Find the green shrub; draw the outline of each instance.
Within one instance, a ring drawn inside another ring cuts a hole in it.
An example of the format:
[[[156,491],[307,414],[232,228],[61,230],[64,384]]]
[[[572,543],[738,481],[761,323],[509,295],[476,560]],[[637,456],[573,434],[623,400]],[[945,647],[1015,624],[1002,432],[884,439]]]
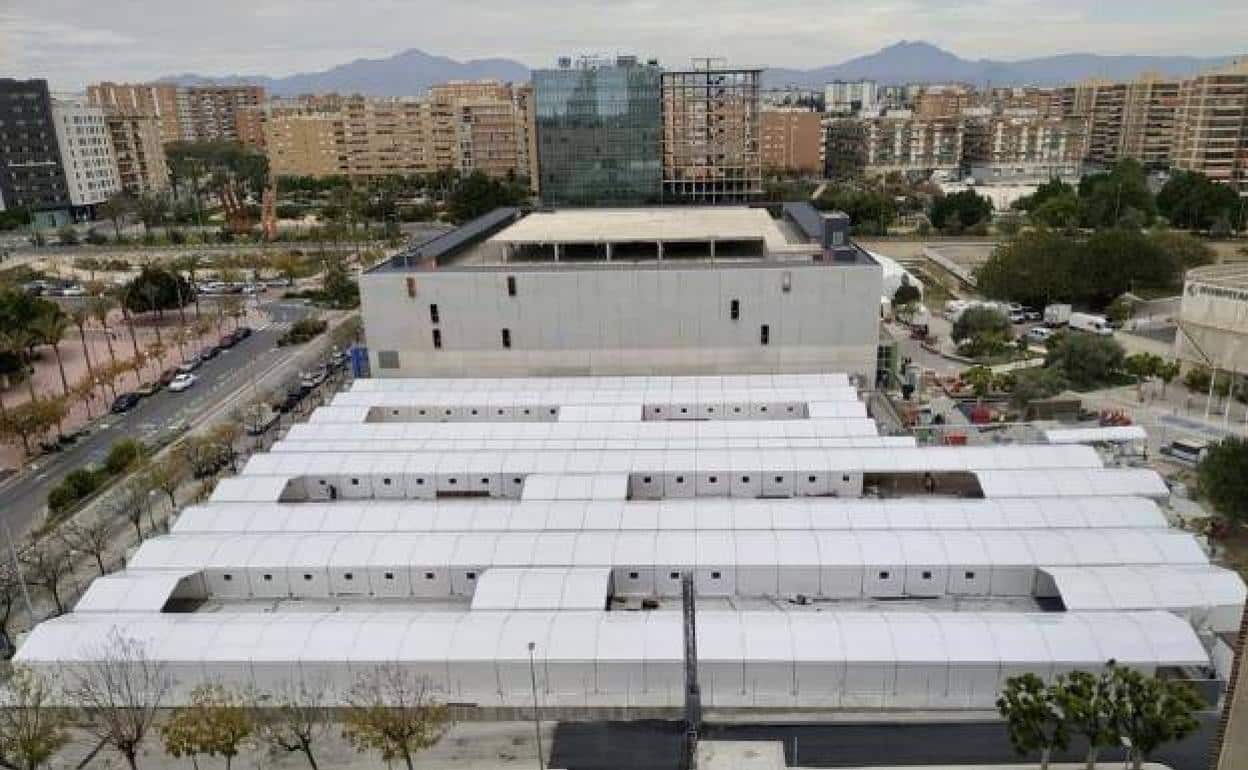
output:
[[[122,439],[111,446],[103,468],[111,475],[118,475],[129,469],[142,457],[144,450],[143,446],[138,441],[131,439]]]
[[[327,330],[327,322],[317,318],[305,318],[292,324],[291,328],[278,339],[278,346],[284,346],[305,343]]]
[[[106,477],[106,473],[98,469],[83,468],[70,472],[62,482],[51,490],[48,497],[48,508],[55,513],[62,513],[69,509],[98,490]]]

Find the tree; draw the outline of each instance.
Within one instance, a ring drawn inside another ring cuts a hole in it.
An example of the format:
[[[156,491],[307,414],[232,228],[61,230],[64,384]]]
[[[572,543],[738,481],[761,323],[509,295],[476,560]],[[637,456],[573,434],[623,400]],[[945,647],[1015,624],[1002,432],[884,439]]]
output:
[[[1156,374],[1163,384],[1162,391],[1163,398],[1169,385],[1181,373],[1181,363],[1177,360],[1171,360],[1158,367]]]
[[[1241,204],[1232,186],[1216,183],[1202,172],[1174,170],[1156,198],[1158,211],[1175,227],[1197,230],[1210,230],[1221,220],[1232,226],[1240,216]]]
[[[110,496],[107,503],[108,510],[112,513],[122,517],[129,521],[135,529],[137,541],[141,541],[143,537],[141,526],[143,514],[149,510],[149,489],[146,485],[142,476],[128,481],[120,485]]]
[[[964,310],[953,325],[951,336],[958,345],[959,354],[973,358],[992,356],[1001,354],[1008,346],[1013,334],[1009,319],[1000,311],[990,307],[976,306]]]
[[[527,190],[521,185],[515,182],[495,179],[480,171],[475,171],[458,182],[450,193],[447,205],[451,219],[457,223],[463,223],[487,213],[498,207],[520,205],[527,197]]]
[[[86,305],[90,315],[101,327],[104,331],[111,362],[116,365],[117,361],[112,342],[112,334],[108,322],[109,316],[115,304],[114,300],[107,296],[97,296],[91,298]]]
[[[147,312],[156,312],[163,316],[164,310],[175,309],[181,310],[194,299],[194,287],[183,277],[175,272],[160,266],[147,265],[143,267],[138,276],[126,284],[122,290],[122,303],[124,308],[134,313]]]
[[[301,258],[295,254],[287,252],[274,255],[270,258],[270,267],[279,273],[289,284],[293,286],[302,264]]]
[[[1023,409],[1033,402],[1053,397],[1065,391],[1070,386],[1064,375],[1058,369],[1046,367],[1037,367],[1014,372],[1014,383],[1011,393],[1011,403],[1015,408]]]
[[[322,279],[323,291],[327,303],[332,307],[338,309],[350,309],[359,306],[359,287],[357,282],[350,277],[341,256],[333,255],[326,258]]]
[[[1115,164],[1108,172],[1086,176],[1081,179],[1078,190],[1081,212],[1081,222],[1085,227],[1098,228],[1114,228],[1126,224],[1133,216],[1139,219],[1134,223],[1144,227],[1152,223],[1156,213],[1156,205],[1148,186],[1147,175],[1142,166],[1133,159],[1124,159]]]
[[[974,366],[963,372],[960,376],[963,382],[970,386],[977,398],[982,398],[988,395],[995,381],[995,376],[990,368],[983,366]]]
[[[922,293],[917,287],[913,285],[903,276],[903,280],[894,293],[891,301],[895,312],[900,308],[910,306],[921,301],[922,297]]]
[[[1237,524],[1242,523],[1248,516],[1248,439],[1237,437],[1228,437],[1219,443],[1209,446],[1206,453],[1197,466],[1198,488],[1201,494],[1217,512],[1231,522]]]
[[[125,191],[120,191],[113,194],[106,200],[98,205],[96,210],[98,216],[110,220],[113,226],[115,238],[119,243],[122,239],[121,226],[125,218],[135,210],[135,202],[133,196]]]
[[[150,463],[144,475],[145,479],[145,485],[150,489],[158,490],[164,493],[169,500],[171,510],[176,511],[177,505],[176,492],[186,479],[186,468],[177,452],[170,452],[165,456]]]
[[[1031,211],[1030,216],[1031,220],[1037,224],[1061,230],[1069,231],[1077,227],[1079,223],[1080,213],[1079,201],[1076,195],[1072,193],[1052,197]]]
[[[43,343],[52,347],[56,359],[63,388],[63,394],[64,398],[69,398],[69,386],[59,346],[70,326],[68,319],[62,313],[41,315],[32,321],[31,328]]]
[[[314,750],[316,745],[328,735],[331,723],[328,715],[325,683],[314,684],[300,683],[282,686],[271,696],[254,698],[254,719],[258,739],[269,747],[270,753],[301,753],[312,770],[320,770]]]
[[[1184,682],[1145,676],[1133,669],[1116,666],[1112,671],[1113,709],[1111,715],[1112,731],[1129,741],[1128,755],[1134,770],[1141,770],[1144,762],[1161,744],[1182,739],[1200,727],[1194,713],[1205,705],[1194,690]]]
[[[1039,750],[1041,770],[1047,770],[1054,749],[1066,749],[1068,742],[1066,726],[1056,702],[1053,689],[1045,684],[1038,676],[1029,673],[1007,679],[1005,688],[996,703],[997,710],[1005,720],[1010,742],[1016,752],[1022,757]]]
[[[991,201],[972,190],[965,190],[938,198],[933,202],[930,216],[934,226],[946,232],[959,233],[980,223],[988,221],[991,216],[993,208]]]
[[[430,693],[428,680],[391,663],[361,677],[346,696],[351,709],[346,712],[343,736],[358,751],[376,751],[384,762],[389,763],[402,759],[408,770],[414,770],[413,758],[420,751],[436,744],[444,734],[449,717],[447,707],[435,701]]]
[[[1083,671],[1075,671],[1058,676],[1053,689],[1054,701],[1062,714],[1069,730],[1082,736],[1089,745],[1086,757],[1087,770],[1094,770],[1098,750],[1116,745],[1118,737],[1113,728],[1112,720],[1113,696],[1112,677],[1115,665],[1111,659],[1106,670],[1098,675]]]
[[[8,439],[20,439],[25,455],[29,456],[32,452],[31,441],[44,435],[63,418],[65,412],[63,399],[44,399],[37,401],[29,401],[14,407],[7,407],[0,419],[0,435]]]
[[[50,703],[52,688],[42,676],[28,669],[17,669],[5,684],[3,702],[4,708],[0,708],[0,767],[10,770],[36,770],[48,764],[54,755],[69,742],[69,720],[65,712]]]
[[[112,533],[109,523],[106,519],[96,518],[86,523],[73,522],[65,526],[61,532],[61,538],[69,548],[89,555],[95,560],[100,575],[104,576],[107,572],[104,561],[104,557],[111,543]]]
[[[203,684],[192,690],[189,706],[175,708],[172,715],[160,729],[166,752],[175,758],[190,757],[193,761],[199,755],[224,757],[226,770],[230,770],[234,758],[256,729],[252,711],[244,706],[241,698],[218,684]]]
[[[33,539],[19,554],[19,560],[22,566],[26,583],[29,587],[43,590],[52,601],[57,616],[64,614],[65,608],[61,590],[61,583],[72,571],[72,565],[66,550],[60,541],[50,538],[37,540]]]
[[[92,316],[89,307],[84,304],[73,307],[69,314],[69,319],[78,330],[90,379],[95,382],[95,372],[90,353],[90,349],[85,336],[85,326]]]
[[[1160,367],[1164,366],[1164,361],[1159,356],[1149,353],[1137,353],[1126,357],[1123,362],[1124,369],[1135,378],[1137,386],[1137,392],[1141,401],[1143,400],[1143,388],[1146,381],[1157,374]]]
[[[1092,388],[1108,382],[1114,374],[1122,369],[1125,353],[1121,345],[1110,337],[1072,332],[1058,335],[1051,339],[1047,347],[1046,366],[1055,367],[1066,377],[1075,388]]]
[[[26,587],[18,572],[17,567],[8,557],[0,561],[0,634],[3,634],[5,640],[11,639],[11,632],[10,625],[13,618],[13,609],[19,598],[24,598]]]
[[[1176,286],[1179,278],[1190,269],[1211,264],[1215,261],[1216,255],[1212,248],[1202,240],[1190,234],[1166,230],[1160,230],[1149,234],[1149,239],[1169,260],[1174,277],[1173,281]]]
[[[142,643],[114,629],[104,643],[90,652],[89,661],[75,666],[72,683],[65,689],[69,698],[82,711],[85,718],[83,728],[102,744],[110,747],[121,755],[131,770],[138,770],[137,756],[147,736],[154,726],[170,687],[170,681],[163,665],[150,659]]]

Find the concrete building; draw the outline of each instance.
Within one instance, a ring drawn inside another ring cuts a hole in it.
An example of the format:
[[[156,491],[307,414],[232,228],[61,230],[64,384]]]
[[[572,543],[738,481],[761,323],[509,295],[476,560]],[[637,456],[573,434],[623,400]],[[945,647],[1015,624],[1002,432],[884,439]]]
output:
[[[338,138],[344,137],[341,115],[334,112],[324,112],[309,108],[287,109],[273,107],[263,116],[264,149],[269,161],[270,173],[277,177],[288,176],[326,177],[347,173]]]
[[[869,174],[880,175],[892,172],[922,172],[940,171],[957,172],[962,166],[966,122],[960,118],[921,119],[905,111],[865,121],[865,150],[864,155],[865,171]]]
[[[117,164],[119,181],[121,188],[136,196],[170,189],[170,177],[159,120],[151,115],[118,111],[106,108],[105,119]]]
[[[846,218],[822,216],[807,204],[786,204],[784,214],[774,219],[766,210],[741,207],[522,211],[502,209],[449,234],[412,248],[361,277],[361,291],[372,369],[376,376],[452,376],[470,372],[503,375],[546,373],[598,374],[849,371],[873,381],[878,343],[877,317],[881,278],[881,266],[849,241]]]
[[[0,206],[9,209],[23,208],[30,211],[39,225],[48,226],[64,222],[71,204],[69,188],[57,139],[57,130],[52,107],[52,99],[46,81],[41,79],[23,80],[0,78]]]
[[[531,152],[532,145],[533,93],[532,86],[507,84],[496,81],[462,81],[435,86],[430,89],[429,98],[437,108],[437,113],[448,125],[445,138],[439,139],[452,147],[455,167],[463,174],[479,171],[495,178],[533,178],[535,174]]]
[[[749,200],[762,195],[762,162],[760,144],[760,93],[761,69],[733,69],[716,60],[696,60],[693,69],[663,72],[661,79],[663,130],[663,200],[668,201],[686,201],[712,203]]]
[[[1178,95],[1178,110],[1173,165],[1179,169],[1201,172],[1215,180],[1231,186],[1242,194],[1248,193],[1248,56],[1227,66],[1184,81]]]
[[[1213,370],[1229,372],[1237,377],[1248,376],[1248,266],[1226,264],[1198,268],[1187,273],[1179,312],[1178,331],[1175,342],[1175,354],[1181,361]]]
[[[122,189],[116,156],[103,108],[88,105],[85,100],[68,98],[53,98],[52,113],[63,167],[68,187],[70,202],[78,215],[90,217],[95,206]]]
[[[118,84],[110,82],[103,82],[87,86],[87,99],[90,104],[105,107],[110,114],[151,116],[156,122],[161,144],[182,141],[187,138],[183,129],[184,116],[179,113],[179,87],[173,84]]]
[[[1064,116],[1087,120],[1086,161],[1095,167],[1108,167],[1126,156],[1138,160],[1148,168],[1159,170],[1170,166],[1177,116],[1179,81],[1147,73],[1134,81],[1118,82],[1094,80],[1061,89],[1059,97],[1060,108]]]
[[[823,116],[808,109],[795,108],[773,109],[762,111],[760,123],[762,168],[765,172],[817,176],[822,175],[824,167],[824,139]]]
[[[975,91],[971,86],[960,84],[925,85],[917,89],[912,101],[912,109],[914,117],[923,121],[939,121],[959,118],[964,110],[974,105]]]
[[[18,649],[17,664],[61,674],[108,659],[110,639],[128,637],[168,676],[167,706],[182,705],[203,682],[293,692],[315,682],[325,705],[340,705],[361,675],[394,662],[426,679],[435,699],[470,709],[476,718],[511,718],[538,694],[546,719],[680,715],[685,679],[680,596],[686,580],[696,596],[697,678],[703,704],[783,719],[795,709],[939,709],[950,713],[991,708],[1006,678],[1027,671],[1048,679],[1074,669],[1100,671],[1107,661],[1191,683],[1216,698],[1220,677],[1205,641],[1239,625],[1246,591],[1235,572],[1211,565],[1195,536],[1169,528],[1156,502],[1168,491],[1153,471],[1104,467],[1096,451],[1084,446],[917,447],[906,437],[878,437],[846,374],[361,380],[323,409],[392,410],[402,397],[411,409],[380,424],[312,422],[217,486],[208,502],[183,511],[168,534],[147,539],[128,560],[126,571],[95,580],[71,613],[39,624]],[[415,405],[453,401],[452,412],[421,418]],[[395,436],[431,443],[420,448],[386,449]],[[832,407],[856,407],[859,417],[831,418]],[[341,441],[368,445],[344,453]],[[522,413],[540,400],[541,415]]]
[[[561,59],[557,68],[533,71],[534,107],[539,192],[544,203],[556,205],[652,204],[662,197],[664,168],[662,151],[663,125],[660,69],[656,62],[641,63],[633,56],[620,56],[613,61],[591,58]]]
[[[870,80],[848,81],[837,80],[825,85],[824,94],[825,112],[841,115],[852,115],[859,114],[866,116],[877,114],[880,108],[880,93],[878,83]]]
[[[1040,116],[1033,110],[1022,108],[981,118],[969,117],[965,120],[963,155],[965,168],[979,184],[1008,183],[1014,184],[1041,183],[1056,177],[1077,183],[1085,154],[1086,123],[1083,119]]]
[[[429,174],[440,168],[449,168],[454,165],[450,144],[436,142],[434,105],[427,100],[413,97],[393,98],[370,98],[356,95],[345,99],[342,107],[339,146],[342,173],[359,177],[373,177],[391,175]]]
[[[260,106],[265,101],[265,90],[262,86],[197,86],[183,87],[178,89],[179,110],[185,112],[187,118],[183,125],[183,138],[190,141],[240,141],[239,122],[240,112],[245,114],[246,109]],[[254,136],[254,132],[249,132],[249,136]]]

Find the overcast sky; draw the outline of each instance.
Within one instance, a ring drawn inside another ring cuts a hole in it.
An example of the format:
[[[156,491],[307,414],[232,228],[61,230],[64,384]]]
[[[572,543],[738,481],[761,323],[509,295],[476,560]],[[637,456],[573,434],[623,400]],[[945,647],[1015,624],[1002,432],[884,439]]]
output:
[[[903,39],[930,41],[966,58],[1014,59],[1068,52],[1228,55],[1248,50],[1248,1],[1239,0],[833,0],[404,0],[0,0],[0,75],[47,77],[57,89],[72,89],[97,79],[143,79],[178,73],[283,75],[323,69],[357,58],[380,58],[411,47],[459,59],[493,56],[511,57],[531,66],[549,64],[560,53],[629,52],[677,64],[699,55],[723,56],[742,64],[805,68],[838,63]]]

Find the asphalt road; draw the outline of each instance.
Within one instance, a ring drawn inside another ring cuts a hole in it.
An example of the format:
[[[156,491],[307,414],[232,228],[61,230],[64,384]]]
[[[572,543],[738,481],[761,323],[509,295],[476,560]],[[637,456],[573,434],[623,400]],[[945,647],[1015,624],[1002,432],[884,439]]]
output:
[[[175,393],[165,390],[142,400],[135,409],[120,415],[111,414],[93,424],[91,432],[63,451],[39,458],[32,467],[0,484],[0,511],[16,538],[42,522],[48,491],[71,470],[103,461],[113,443],[124,438],[150,439],[164,431],[182,425],[188,426],[216,416],[235,406],[234,395],[274,371],[288,365],[304,351],[305,347],[277,348],[276,341],[287,324],[307,314],[307,308],[300,304],[276,302],[263,306],[273,320],[267,326],[201,366],[195,373],[199,380],[187,392]]]
[[[895,765],[1016,763],[1022,761],[1010,748],[1003,725],[998,722],[920,722],[906,723],[755,725],[705,725],[701,738],[711,740],[783,740],[788,765],[802,767],[865,767]],[[678,770],[682,728],[679,722],[638,721],[626,722],[561,723],[556,727],[549,766],[574,770]],[[1158,752],[1153,759],[1176,770],[1208,770],[1211,744],[1216,727],[1216,715],[1204,714],[1199,732]],[[1122,751],[1107,751],[1102,753],[1097,767],[1113,768],[1122,767]],[[1080,762],[1085,750],[1074,745],[1061,761]]]

